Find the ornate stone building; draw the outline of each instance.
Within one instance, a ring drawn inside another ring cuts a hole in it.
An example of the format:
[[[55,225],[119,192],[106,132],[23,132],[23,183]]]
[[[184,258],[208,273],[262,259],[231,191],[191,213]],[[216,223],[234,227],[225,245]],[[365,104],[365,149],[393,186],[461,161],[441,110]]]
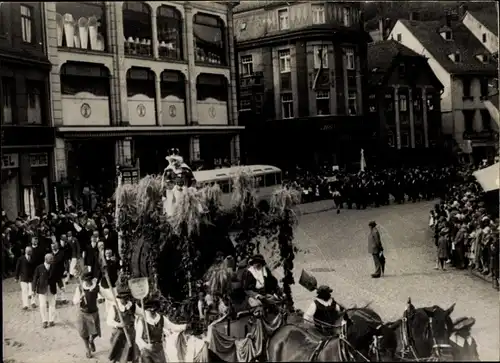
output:
[[[255,1],[240,4],[235,8],[234,23],[240,80],[239,114],[241,123],[245,125],[245,148],[249,159],[255,162],[272,163],[285,167],[292,167],[296,164],[304,164],[328,162],[339,165],[347,166],[359,161],[360,150],[366,141],[367,135],[364,119],[366,106],[363,89],[366,85],[366,52],[369,35],[364,31],[360,2]]]
[[[148,1],[144,2],[87,2],[83,3],[51,2],[44,3],[45,20],[47,25],[48,55],[53,65],[51,79],[53,116],[56,129],[56,176],[58,181],[81,187],[87,183],[94,186],[114,180],[115,164],[136,167],[142,175],[163,171],[167,149],[174,147],[179,148],[187,161],[191,162],[203,160],[207,167],[216,164],[222,159],[239,160],[239,134],[243,128],[238,125],[236,97],[232,9],[235,4],[228,2],[198,1]]]

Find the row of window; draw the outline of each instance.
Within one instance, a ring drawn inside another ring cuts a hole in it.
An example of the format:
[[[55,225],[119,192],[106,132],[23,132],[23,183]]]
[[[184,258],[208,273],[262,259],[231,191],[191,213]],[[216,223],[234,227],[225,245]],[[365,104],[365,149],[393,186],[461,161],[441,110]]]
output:
[[[474,132],[474,121],[476,110],[462,110],[464,118],[464,126],[465,132]],[[480,110],[482,130],[486,131],[490,131],[492,128],[492,123],[491,116],[488,110],[484,109]]]
[[[403,131],[400,135],[401,147],[406,148],[410,147],[411,143],[411,138],[410,133]],[[395,134],[391,131],[389,131],[387,135],[387,139],[389,147],[395,147],[397,146]],[[415,132],[415,145],[418,146],[422,146],[424,142],[423,143],[424,139],[422,132]]]
[[[330,98],[330,92],[323,90],[317,90],[316,93],[316,116],[323,116],[330,115],[332,114]],[[281,119],[291,119],[295,117],[294,112],[294,104],[293,95],[290,93],[281,93]],[[347,96],[348,106],[348,116],[354,116],[358,115],[358,97],[356,91],[349,91]]]
[[[463,91],[463,97],[466,98],[471,98],[473,97],[471,93],[472,87],[472,79],[470,78],[464,78],[462,79]],[[483,97],[488,97],[489,91],[489,82],[488,78],[480,78],[480,96]]]
[[[255,183],[257,188],[271,187],[282,184],[282,179],[281,172],[277,173],[271,173],[260,175],[255,175]],[[197,186],[200,188],[208,186],[212,186],[217,183],[221,189],[222,193],[227,194],[232,193],[232,185],[233,183],[231,179],[226,180],[220,180],[216,182],[209,182],[201,183]]]
[[[334,7],[334,19],[341,23],[345,26],[351,26],[359,22],[359,10],[347,6],[337,5],[330,5]],[[325,4],[312,4],[311,7],[312,20],[313,24],[324,24],[326,21],[325,8]],[[279,30],[288,30],[290,27],[290,23],[289,8],[280,9],[278,10]]]
[[[1,80],[0,94],[1,98],[1,124],[9,125],[18,122],[22,124],[43,124],[46,104],[48,98],[44,82],[30,80],[26,81],[27,112],[26,120],[18,119],[17,114],[19,108],[16,102],[16,86],[14,78],[4,77]],[[110,93],[110,81],[105,69],[97,66],[84,70],[70,63],[63,65],[61,71],[61,93],[65,95],[74,95],[81,92],[87,92],[96,96],[109,97]],[[228,88],[226,79],[222,76],[209,74],[200,74],[197,79],[196,89],[198,102],[211,98],[224,102],[228,102]],[[138,94],[144,94],[154,98],[156,91],[153,73],[152,77],[149,71],[138,69],[130,69],[127,75],[127,93],[129,97]],[[172,95],[185,100],[185,82],[182,74],[172,71],[164,71],[162,75],[162,79],[160,89],[162,98]]]
[[[175,7],[164,5],[157,8],[156,14],[152,14],[152,10],[148,4],[141,2],[124,2],[122,11],[123,19],[123,38],[125,49],[125,54],[134,56],[153,57],[153,15],[155,15],[156,21],[158,55],[162,58],[181,60],[186,58],[183,52],[183,43],[184,23],[181,14]],[[60,2],[56,3],[57,18],[58,46],[64,47],[108,51],[106,28],[105,7],[104,3],[81,3]],[[196,13],[193,19],[193,25],[195,56],[195,61],[222,65],[227,65],[225,27],[221,18],[210,14]]]
[[[323,46],[313,46],[314,52],[314,69],[329,69],[328,54],[328,47],[323,45]],[[278,52],[280,74],[281,73],[287,73],[291,72],[291,56],[290,49],[283,49]],[[251,75],[255,72],[254,65],[253,56],[251,55],[244,55],[240,56],[240,71],[242,75]],[[353,48],[343,48],[343,53],[345,54],[346,66],[346,70],[355,70],[356,68],[355,53]]]
[[[399,112],[409,112],[409,108],[408,103],[409,103],[407,95],[401,94],[399,95],[398,106]],[[422,112],[422,104],[423,100],[419,97],[415,97],[412,101],[413,101],[413,112]],[[376,96],[372,94],[369,98],[370,102],[369,111],[372,112],[377,112]],[[387,95],[386,99],[390,101],[386,103],[385,108],[388,113],[394,111],[392,95]],[[428,111],[432,111],[434,107],[433,102],[433,96],[428,94],[426,102]]]
[[[26,115],[26,119],[18,119],[21,124],[41,125],[44,121],[45,110],[47,98],[47,93],[45,87],[45,83],[41,81],[27,80],[25,85],[27,102]],[[17,104],[16,93],[15,78],[3,77],[1,80],[1,85],[0,89],[1,95],[1,124],[10,125],[14,123],[18,118],[16,116],[20,105]]]

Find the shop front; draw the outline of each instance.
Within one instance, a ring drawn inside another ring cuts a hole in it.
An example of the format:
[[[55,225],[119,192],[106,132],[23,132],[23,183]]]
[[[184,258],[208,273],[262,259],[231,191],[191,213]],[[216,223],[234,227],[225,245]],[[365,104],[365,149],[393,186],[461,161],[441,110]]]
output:
[[[10,220],[15,219],[18,215],[38,216],[48,212],[53,209],[52,170],[53,166],[52,157],[54,142],[54,129],[50,127],[38,126],[29,127],[17,126],[3,126],[2,131],[1,197],[1,206]]]

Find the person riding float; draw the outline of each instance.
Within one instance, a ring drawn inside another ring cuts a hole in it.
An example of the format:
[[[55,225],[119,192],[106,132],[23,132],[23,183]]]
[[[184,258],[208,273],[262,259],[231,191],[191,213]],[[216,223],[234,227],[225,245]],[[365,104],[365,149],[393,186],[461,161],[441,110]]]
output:
[[[313,323],[318,331],[325,335],[334,335],[334,323],[338,318],[343,309],[338,305],[331,295],[333,291],[330,287],[323,285],[318,287],[317,292],[317,297],[312,302],[303,317],[305,322]]]
[[[252,257],[249,262],[249,266],[246,270],[242,277],[243,288],[248,298],[248,302],[251,307],[261,306],[264,304],[274,304],[281,300],[282,293],[277,280],[272,274],[270,270],[266,265],[265,259],[262,255],[258,254]]]

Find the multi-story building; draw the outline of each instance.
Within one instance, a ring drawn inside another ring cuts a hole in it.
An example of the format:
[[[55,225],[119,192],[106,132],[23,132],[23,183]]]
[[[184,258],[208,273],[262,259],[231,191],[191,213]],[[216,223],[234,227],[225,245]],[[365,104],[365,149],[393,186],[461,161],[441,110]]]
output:
[[[489,7],[484,9],[471,11],[466,10],[462,20],[462,22],[469,30],[485,47],[492,55],[498,55],[499,48],[498,25],[498,10],[491,7]]]
[[[490,87],[498,73],[497,65],[486,48],[461,21],[453,21],[449,14],[441,21],[420,21],[399,19],[391,30],[389,37],[397,41],[418,53],[428,58],[428,63],[444,87],[441,97],[442,129],[443,133],[451,136],[466,154],[471,152],[475,160],[479,160],[489,157],[493,157],[498,140],[498,128],[485,104],[488,99]]]
[[[52,198],[54,131],[51,121],[51,109],[49,103],[49,78],[51,66],[46,54],[46,48],[40,2],[1,2],[0,7],[0,115],[2,138],[1,190],[1,202],[2,208],[11,220],[22,214],[33,216],[49,210]]]
[[[49,2],[44,4],[47,27],[48,53],[53,66],[51,75],[53,111],[56,130],[56,173],[58,180],[81,188],[86,183],[95,187],[115,179],[115,164],[140,167],[140,174],[160,172],[166,165],[165,157],[169,148],[179,148],[186,161],[193,162],[202,159],[209,166],[221,159],[237,160],[239,156],[239,134],[243,127],[238,126],[236,96],[232,9],[235,3],[207,1],[148,1],[144,2],[93,2],[89,3]]]
[[[498,4],[497,2],[495,11],[492,7],[490,7],[480,10],[470,11],[466,11],[462,21],[463,23],[469,30],[485,47],[490,53],[494,60],[498,61],[499,42],[498,31],[499,17]],[[498,76],[496,81],[491,83],[489,94],[489,99],[484,101],[485,106],[489,111],[492,118],[496,123],[497,127],[500,127],[499,97],[499,91]]]
[[[378,163],[385,163],[398,162],[399,160],[425,162],[425,156],[432,156],[433,161],[444,153],[436,152],[440,141],[441,117],[440,108],[440,96],[443,86],[434,74],[428,63],[426,58],[399,43],[394,40],[388,40],[368,44],[368,68],[369,72],[368,101],[368,110],[371,120],[378,121],[377,137],[373,138],[378,142],[372,144],[373,149],[365,148],[366,156],[375,155]]]
[[[234,23],[240,80],[239,116],[245,124],[245,148],[249,160],[276,164],[282,166],[326,161],[341,165],[359,162],[359,155],[365,139],[363,124],[363,119],[366,102],[363,98],[366,64],[366,47],[370,36],[364,31],[360,3],[348,2],[256,1],[238,5],[234,11]]]

